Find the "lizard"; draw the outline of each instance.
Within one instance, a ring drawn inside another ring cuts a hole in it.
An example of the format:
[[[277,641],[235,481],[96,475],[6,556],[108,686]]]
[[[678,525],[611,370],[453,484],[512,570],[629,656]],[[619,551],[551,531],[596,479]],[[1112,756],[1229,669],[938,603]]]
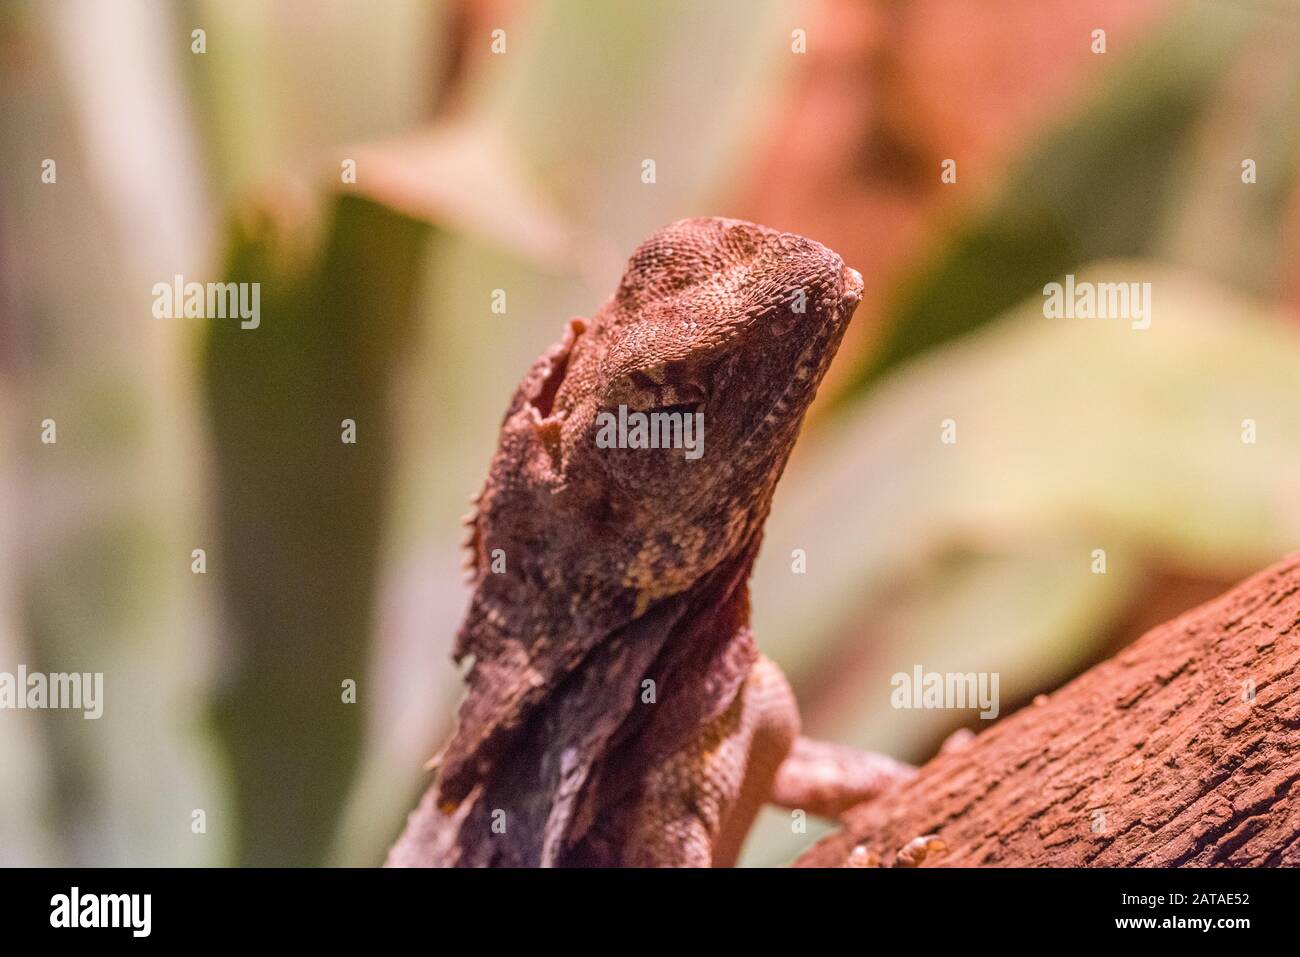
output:
[[[795,696],[778,667],[758,652],[749,624],[748,581],[775,490],[808,409],[861,297],[864,280],[833,251],[802,236],[731,218],[694,218],[667,225],[637,247],[613,296],[590,318],[570,318],[561,339],[536,360],[509,402],[486,481],[467,517],[467,568],[474,590],[452,654],[465,670],[466,691],[451,738],[433,762],[437,775],[387,857],[389,866],[726,866],[734,863],[756,812],[767,802],[832,817],[913,770],[887,757],[802,738]],[[599,423],[618,412],[699,417],[702,452],[695,460],[668,441],[652,448],[599,441]]]

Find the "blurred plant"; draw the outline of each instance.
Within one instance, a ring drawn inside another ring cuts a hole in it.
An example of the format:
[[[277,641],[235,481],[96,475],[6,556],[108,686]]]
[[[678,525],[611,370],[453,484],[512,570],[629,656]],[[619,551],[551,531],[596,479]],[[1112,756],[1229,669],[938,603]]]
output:
[[[420,259],[427,226],[363,199],[343,196],[332,207],[324,247],[302,276],[282,260],[283,223],[256,215],[237,233],[227,274],[232,282],[260,281],[262,321],[254,332],[234,323],[212,323],[203,364],[213,443],[220,575],[226,600],[231,671],[222,682],[216,713],[218,732],[229,756],[238,826],[237,861],[245,865],[306,865],[323,863],[359,759],[364,723],[358,700],[375,692],[367,679],[381,533],[390,498],[393,425],[387,402],[398,358],[410,343]]]
[[[882,336],[855,379],[859,389],[883,372],[954,337],[972,331],[1070,269],[1104,258],[1136,256],[1154,252],[1163,224],[1189,201],[1178,173],[1187,156],[1198,123],[1211,109],[1225,74],[1249,33],[1258,30],[1259,19],[1235,10],[1194,3],[1181,11],[1144,47],[1105,80],[1095,98],[1028,149],[994,202],[953,227],[928,262],[906,279],[885,310]],[[1271,149],[1268,158],[1280,160],[1269,176],[1288,180],[1294,159]],[[1230,167],[1215,178],[1240,184]]]
[[[778,494],[753,589],[759,643],[795,678],[813,732],[920,758],[951,725],[952,714],[887,710],[889,674],[910,668],[1002,671],[1004,703],[1053,687],[1110,640],[1154,577],[1170,568],[1210,580],[1235,577],[1295,546],[1300,353],[1295,329],[1271,315],[1297,224],[1296,20],[1278,8],[1179,4],[1152,35],[1075,78],[1039,136],[1005,136],[1006,181],[935,216],[934,190],[900,191],[893,220],[798,163],[819,151],[843,175],[920,176],[908,164],[962,132],[923,94],[832,85],[840,108],[884,111],[864,145],[773,109],[781,91],[810,76],[789,42],[806,18],[814,45],[851,26],[838,3],[398,4],[382,18],[354,3],[234,5],[195,0],[178,13],[126,0],[118,4],[10,5],[0,21],[4,168],[20,174],[0,183],[5,322],[0,328],[0,424],[5,430],[0,512],[10,570],[0,585],[0,662],[108,672],[109,711],[99,723],[54,714],[2,716],[0,854],[16,863],[376,863],[396,830],[453,710],[457,679],[445,659],[462,607],[458,514],[482,478],[509,390],[570,314],[595,308],[644,234],[681,215],[750,213],[763,190],[820,201],[846,250],[879,250],[901,241],[888,224],[909,221],[899,283],[877,278],[879,327],[840,357],[838,401],[812,422]],[[214,205],[230,209],[224,277],[263,284],[260,328],[151,320],[147,292],[155,281],[210,272]],[[1039,290],[1063,273],[1153,282],[1156,314],[1151,330],[1043,318]],[[811,840],[774,815],[746,859],[777,863]],[[1000,108],[999,90],[971,79],[967,134]],[[190,549],[216,542],[210,576],[189,574]],[[197,719],[213,685],[219,754]],[[35,423],[59,419],[58,447],[39,447]],[[966,0],[930,0],[925,8],[981,16]],[[864,16],[889,24],[904,8],[881,2]],[[488,25],[506,29],[508,54],[491,54]],[[190,834],[194,808],[208,810],[210,838]],[[208,53],[188,53],[194,23],[208,30]],[[57,190],[31,171],[59,156]],[[1259,444],[1240,443],[1239,421],[1259,420]],[[790,574],[791,549],[808,551],[808,575]],[[942,419],[958,420],[958,444],[938,442]],[[1106,548],[1107,575],[1089,573],[1092,549]],[[1259,183],[1240,182],[1242,158],[1257,160]],[[882,66],[865,60],[851,82],[878,78]],[[358,681],[357,705],[342,703],[343,680]],[[357,422],[357,444],[341,442],[342,419]],[[339,179],[341,161],[355,160],[356,183]]]

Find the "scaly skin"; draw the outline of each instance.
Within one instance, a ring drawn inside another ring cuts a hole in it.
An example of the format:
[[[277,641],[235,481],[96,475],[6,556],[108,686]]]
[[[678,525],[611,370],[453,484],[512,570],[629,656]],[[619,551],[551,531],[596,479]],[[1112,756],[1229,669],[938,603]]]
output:
[[[759,657],[749,630],[748,580],[774,490],[805,415],[861,295],[862,278],[827,248],[802,237],[735,220],[695,219],[669,225],[637,248],[616,293],[591,320],[570,319],[561,342],[538,359],[512,398],[486,482],[469,519],[469,566],[476,589],[454,653],[470,665],[456,732],[441,756],[438,777],[390,855],[389,864],[462,865],[713,865],[733,863],[755,813],[766,800],[831,814],[908,771],[895,761],[798,740],[798,711],[777,666]],[[596,441],[600,415],[623,405],[631,411],[704,413],[704,455],[691,461],[680,448],[601,448]]]

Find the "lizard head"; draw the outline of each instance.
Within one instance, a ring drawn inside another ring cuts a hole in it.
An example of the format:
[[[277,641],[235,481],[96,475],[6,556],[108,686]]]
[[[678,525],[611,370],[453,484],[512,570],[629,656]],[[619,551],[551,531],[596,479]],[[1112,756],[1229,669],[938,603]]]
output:
[[[861,296],[862,278],[830,249],[800,236],[737,220],[710,218],[678,221],[651,236],[633,254],[617,291],[592,320],[571,320],[563,343],[542,359],[523,388],[522,414],[532,432],[529,465],[561,507],[566,527],[557,533],[577,538],[595,576],[605,570],[642,596],[638,605],[689,586],[720,561],[755,543],[773,492],[805,414]]]
[[[476,784],[525,800],[512,825],[513,843],[481,840],[488,830],[477,817],[465,833],[482,861],[509,850],[521,861],[549,860],[572,834],[579,785],[617,732],[643,726],[624,719],[644,674],[693,675],[695,686],[670,718],[687,728],[737,687],[757,653],[742,630],[748,612],[745,583],[773,493],[803,419],[861,295],[862,278],[829,249],[798,236],[731,219],[693,219],[666,226],[635,250],[615,295],[590,320],[570,319],[562,341],[540,357],[517,389],[502,425],[497,453],[467,525],[476,589],[456,642],[455,658],[468,664],[469,693],[460,708],[457,733],[444,752],[437,800],[443,813],[480,814],[499,803],[463,802]]]

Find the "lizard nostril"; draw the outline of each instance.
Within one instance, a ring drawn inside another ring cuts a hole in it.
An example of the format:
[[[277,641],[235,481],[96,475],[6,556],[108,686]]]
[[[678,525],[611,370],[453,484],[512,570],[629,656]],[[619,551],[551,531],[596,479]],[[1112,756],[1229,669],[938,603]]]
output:
[[[857,270],[845,265],[842,272],[842,294],[845,299],[850,299],[856,302],[861,300],[864,284],[863,277]]]

